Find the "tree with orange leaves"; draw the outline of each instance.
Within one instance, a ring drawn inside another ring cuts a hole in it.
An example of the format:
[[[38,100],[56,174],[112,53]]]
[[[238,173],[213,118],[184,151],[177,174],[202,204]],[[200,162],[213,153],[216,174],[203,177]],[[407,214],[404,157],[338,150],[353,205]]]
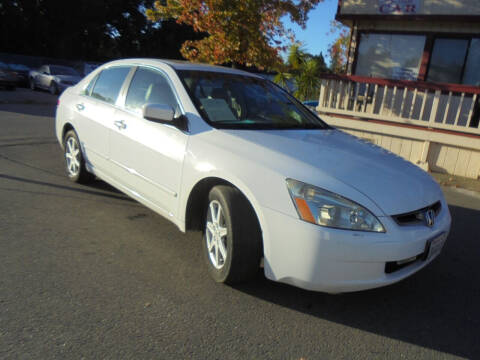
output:
[[[177,23],[192,26],[195,31],[208,34],[204,39],[192,41],[187,41],[182,45],[181,52],[186,59],[197,62],[204,62],[214,64],[241,64],[247,66],[255,66],[261,69],[270,68],[281,63],[280,52],[286,49],[285,40],[293,41],[294,37],[292,33],[285,28],[280,19],[284,16],[289,16],[291,21],[296,23],[305,28],[309,11],[323,0],[188,0],[164,0],[155,2],[153,8],[147,10],[147,17],[152,21],[159,21],[171,18],[176,19]]]
[[[330,70],[334,73],[341,74],[346,73],[347,61],[348,53],[348,49],[350,41],[351,33],[349,28],[344,26],[338,21],[332,21],[331,26],[330,32],[338,37],[336,39],[329,47],[330,63]]]

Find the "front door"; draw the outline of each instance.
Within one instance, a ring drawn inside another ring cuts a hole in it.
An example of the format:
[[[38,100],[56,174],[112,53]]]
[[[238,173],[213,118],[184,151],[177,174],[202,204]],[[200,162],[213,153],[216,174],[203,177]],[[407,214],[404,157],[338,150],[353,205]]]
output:
[[[188,135],[173,126],[154,122],[144,119],[142,115],[142,106],[148,103],[168,105],[175,109],[179,114],[179,107],[173,92],[165,75],[153,69],[140,67],[135,72],[125,99],[125,110],[117,109],[114,116],[114,127],[110,136],[110,158],[113,164],[117,167],[116,172],[122,172],[124,181],[128,182],[129,189],[150,205],[167,216],[176,216],[175,212],[178,201],[184,155],[188,139]]]

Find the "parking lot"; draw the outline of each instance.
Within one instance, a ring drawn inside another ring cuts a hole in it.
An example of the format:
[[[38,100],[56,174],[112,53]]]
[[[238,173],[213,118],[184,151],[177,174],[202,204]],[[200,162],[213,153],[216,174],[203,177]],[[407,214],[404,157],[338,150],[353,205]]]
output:
[[[232,287],[216,284],[209,277],[203,263],[200,233],[181,234],[174,225],[101,181],[85,186],[70,183],[64,174],[62,152],[54,136],[55,97],[47,93],[19,89],[14,92],[0,92],[0,358],[67,358],[292,359],[364,359],[381,358],[404,359],[429,358],[444,359],[480,357],[480,293],[479,242],[480,194],[460,188],[444,187],[453,220],[452,230],[442,254],[429,266],[412,277],[392,286],[363,292],[335,295],[311,292],[269,281],[260,273],[252,283]]]

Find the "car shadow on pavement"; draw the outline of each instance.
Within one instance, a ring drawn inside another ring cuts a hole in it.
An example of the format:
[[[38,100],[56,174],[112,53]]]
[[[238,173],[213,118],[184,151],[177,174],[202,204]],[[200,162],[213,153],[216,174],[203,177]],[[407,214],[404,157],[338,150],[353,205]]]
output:
[[[259,275],[253,282],[235,287],[239,291],[275,304],[313,316],[354,328],[438,351],[471,359],[480,358],[480,339],[478,333],[480,326],[480,245],[478,233],[478,222],[480,218],[480,211],[454,206],[450,206],[453,221],[450,235],[441,255],[427,267],[411,277],[391,286],[362,292],[333,295],[302,290],[294,287],[270,281]]]
[[[38,185],[59,189],[97,196],[105,197],[124,201],[137,203],[135,200],[125,195],[111,186],[104,182],[99,180],[93,181],[87,185],[89,187],[94,188],[100,191],[92,190],[57,184],[41,181],[19,177],[5,174],[0,174],[0,179],[12,180],[13,181]]]
[[[30,103],[0,103],[0,112],[7,112],[26,115],[37,117],[55,117],[56,108],[56,104],[38,103]]]

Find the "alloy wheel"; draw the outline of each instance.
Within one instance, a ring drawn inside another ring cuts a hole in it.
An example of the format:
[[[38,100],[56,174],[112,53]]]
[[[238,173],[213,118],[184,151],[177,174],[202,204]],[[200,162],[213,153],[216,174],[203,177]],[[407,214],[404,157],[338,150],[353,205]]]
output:
[[[69,175],[73,177],[78,175],[80,170],[80,149],[78,144],[75,138],[71,136],[67,139],[65,153],[67,168],[68,173],[69,171]]]
[[[227,259],[227,238],[228,232],[221,204],[216,200],[212,200],[209,205],[207,216],[205,235],[207,248],[210,262],[216,269],[220,269],[224,266]]]

